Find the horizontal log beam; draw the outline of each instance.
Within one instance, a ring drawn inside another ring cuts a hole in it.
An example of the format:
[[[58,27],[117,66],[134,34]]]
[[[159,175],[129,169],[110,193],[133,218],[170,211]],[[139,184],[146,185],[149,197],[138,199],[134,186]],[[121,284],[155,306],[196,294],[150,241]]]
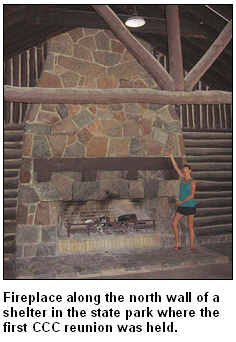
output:
[[[58,103],[77,104],[101,104],[124,103],[151,103],[179,105],[184,104],[209,104],[232,103],[232,93],[223,91],[195,91],[191,92],[177,91],[165,91],[149,89],[129,89],[125,88],[113,89],[80,89],[64,88],[60,89],[56,88],[24,87],[17,87],[5,85],[4,88],[4,101],[15,102],[38,103],[49,103],[54,104]]]
[[[112,31],[125,46],[127,49],[154,79],[161,89],[168,90],[174,90],[174,80],[157,59],[146,49],[142,45],[130,32],[128,29],[111,9],[108,5],[91,5],[96,12],[100,15],[109,26]]]

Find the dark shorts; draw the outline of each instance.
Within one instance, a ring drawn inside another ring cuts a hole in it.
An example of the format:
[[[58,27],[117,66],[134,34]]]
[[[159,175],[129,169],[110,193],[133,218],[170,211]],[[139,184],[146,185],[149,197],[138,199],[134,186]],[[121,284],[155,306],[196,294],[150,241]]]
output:
[[[196,214],[196,206],[194,207],[183,207],[179,206],[177,209],[177,212],[180,214],[185,216],[194,215]]]

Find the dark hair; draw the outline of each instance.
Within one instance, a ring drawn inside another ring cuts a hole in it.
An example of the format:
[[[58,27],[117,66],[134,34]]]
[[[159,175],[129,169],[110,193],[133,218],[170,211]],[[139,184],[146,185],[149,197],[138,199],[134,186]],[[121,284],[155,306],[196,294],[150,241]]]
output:
[[[192,171],[192,167],[191,169],[190,165],[186,164],[182,166],[182,170],[185,166],[186,167],[191,171]]]

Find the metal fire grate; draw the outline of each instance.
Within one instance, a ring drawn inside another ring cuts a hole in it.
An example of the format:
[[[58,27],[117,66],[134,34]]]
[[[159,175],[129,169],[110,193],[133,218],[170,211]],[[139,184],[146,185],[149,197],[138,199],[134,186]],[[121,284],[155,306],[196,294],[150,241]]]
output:
[[[111,235],[126,234],[136,232],[143,230],[155,229],[155,220],[150,219],[144,220],[137,220],[136,214],[130,214],[126,215],[118,216],[118,220],[110,221],[110,218],[105,216],[99,218],[95,220],[88,220],[83,223],[78,223],[74,224],[72,223],[68,223],[66,228],[67,228],[68,237],[75,234],[85,234],[89,236],[92,233],[99,234]]]

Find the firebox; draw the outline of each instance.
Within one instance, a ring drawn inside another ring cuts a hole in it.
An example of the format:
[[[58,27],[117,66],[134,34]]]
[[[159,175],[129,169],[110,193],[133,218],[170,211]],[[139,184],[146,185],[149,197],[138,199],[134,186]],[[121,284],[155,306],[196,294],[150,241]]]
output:
[[[61,235],[65,234],[65,229],[68,237],[104,236],[109,235],[134,234],[141,231],[155,231],[155,219],[145,218],[143,217],[149,215],[144,213],[141,201],[119,200],[112,200],[110,201],[101,201],[97,202],[93,201],[74,203],[72,202],[64,204],[61,217],[61,224],[62,230]],[[156,216],[154,207],[153,213],[149,216]],[[126,213],[122,215],[119,215],[120,212]]]

